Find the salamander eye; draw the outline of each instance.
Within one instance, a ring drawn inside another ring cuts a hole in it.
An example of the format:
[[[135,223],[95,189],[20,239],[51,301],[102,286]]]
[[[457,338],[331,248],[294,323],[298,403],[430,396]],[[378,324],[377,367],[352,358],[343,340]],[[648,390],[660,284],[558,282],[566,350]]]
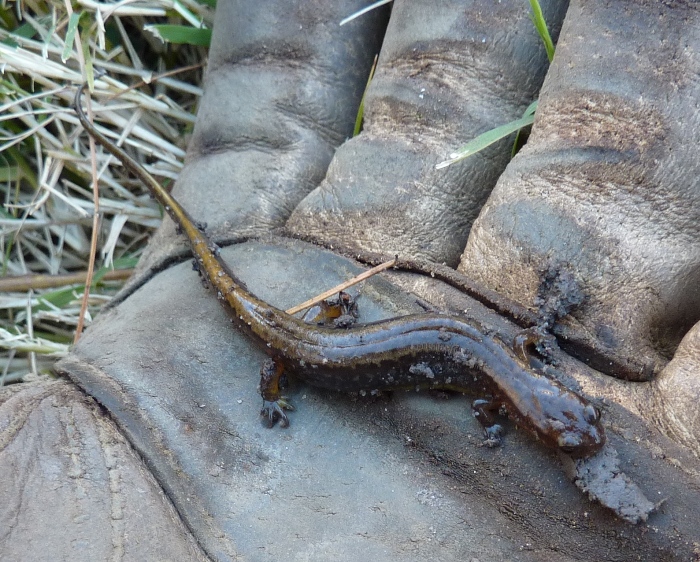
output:
[[[583,414],[585,421],[591,425],[595,424],[599,421],[600,417],[600,413],[597,408],[589,404],[584,407]]]

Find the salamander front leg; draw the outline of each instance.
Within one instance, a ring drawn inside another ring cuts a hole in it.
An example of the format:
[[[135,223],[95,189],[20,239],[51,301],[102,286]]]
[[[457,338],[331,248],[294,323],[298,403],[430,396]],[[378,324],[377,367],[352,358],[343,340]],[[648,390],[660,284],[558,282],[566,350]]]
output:
[[[281,396],[280,383],[282,377],[284,373],[284,366],[280,361],[272,359],[268,359],[263,364],[261,368],[260,393],[263,399],[263,406],[260,413],[265,419],[267,424],[271,429],[279,419],[281,427],[288,427],[289,420],[285,410],[293,411],[294,408],[285,397]]]
[[[324,300],[310,308],[303,317],[303,321],[309,324],[319,325],[337,328],[349,328],[356,322],[359,316],[358,307],[354,297],[347,292],[341,291],[336,298]]]
[[[483,443],[486,446],[491,448],[500,446],[502,440],[503,428],[500,424],[496,423],[496,418],[500,405],[492,400],[478,399],[472,403],[473,412],[474,416],[484,428],[486,438]]]

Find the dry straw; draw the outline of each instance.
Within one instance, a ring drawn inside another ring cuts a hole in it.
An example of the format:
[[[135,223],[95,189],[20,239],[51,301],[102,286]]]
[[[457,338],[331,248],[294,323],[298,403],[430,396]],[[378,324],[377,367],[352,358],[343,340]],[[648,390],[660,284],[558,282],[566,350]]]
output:
[[[109,3],[82,0],[77,4],[49,1],[17,3],[13,22],[0,24],[0,187],[3,199],[0,211],[0,257],[3,277],[24,276],[0,295],[0,385],[18,381],[28,374],[46,372],[55,358],[66,354],[80,320],[89,321],[123,283],[123,275],[102,276],[109,270],[130,268],[138,258],[149,232],[159,224],[162,212],[145,191],[107,154],[96,150],[95,163],[99,188],[98,216],[91,184],[93,173],[89,142],[70,107],[77,85],[88,79],[94,87],[91,108],[95,121],[111,139],[123,145],[163,182],[172,181],[179,173],[184,154],[183,132],[190,129],[194,121],[194,109],[201,91],[197,84],[205,53],[200,47],[181,47],[166,59],[190,70],[188,75],[169,72],[161,55],[167,48],[142,29],[149,24],[211,21],[211,11],[205,5],[190,1],[125,1]],[[81,307],[91,252],[95,252],[95,283],[90,289],[86,311]],[[46,275],[67,280],[64,286],[46,286]]]

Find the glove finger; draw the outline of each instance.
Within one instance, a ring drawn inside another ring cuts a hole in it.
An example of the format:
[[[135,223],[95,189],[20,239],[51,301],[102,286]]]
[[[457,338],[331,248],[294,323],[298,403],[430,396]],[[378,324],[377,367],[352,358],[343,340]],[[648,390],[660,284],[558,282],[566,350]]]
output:
[[[567,263],[580,279],[586,301],[573,314],[589,334],[607,347],[615,365],[625,364],[625,378],[647,379],[662,368],[684,334],[700,316],[700,215],[700,190],[696,187],[699,168],[693,142],[699,125],[694,105],[700,93],[698,82],[682,78],[699,72],[700,34],[688,34],[688,22],[700,23],[698,12],[689,4],[678,9],[653,6],[640,7],[631,18],[616,17],[618,7],[599,1],[573,2],[565,23],[557,53],[540,98],[537,118],[528,145],[510,164],[474,226],[460,266],[465,274],[526,305],[533,303],[542,269]],[[597,37],[609,37],[615,40],[592,40],[589,30],[601,30]],[[685,45],[682,57],[676,51],[679,44]],[[607,369],[614,376],[622,373]]]
[[[470,226],[511,156],[513,136],[462,162],[438,171],[435,166],[459,146],[483,132],[520,117],[539,91],[547,65],[546,53],[525,8],[520,4],[480,1],[467,4],[454,0],[435,3],[395,2],[374,78],[366,95],[363,132],[340,147],[322,184],[297,207],[287,225],[293,233],[328,244],[341,242],[361,249],[424,258],[455,265],[464,247]],[[566,2],[541,2],[555,34],[565,10]]]

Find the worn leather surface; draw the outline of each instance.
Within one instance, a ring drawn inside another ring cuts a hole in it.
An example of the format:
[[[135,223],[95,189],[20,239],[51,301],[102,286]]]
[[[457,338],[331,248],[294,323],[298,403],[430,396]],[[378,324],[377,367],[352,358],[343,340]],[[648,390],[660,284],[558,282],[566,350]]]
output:
[[[590,500],[571,484],[557,454],[541,448],[530,436],[509,424],[504,448],[493,450],[481,447],[481,431],[469,412],[469,398],[396,393],[381,398],[340,396],[294,383],[288,392],[297,406],[289,430],[263,428],[257,416],[260,400],[255,390],[262,353],[233,329],[213,296],[205,292],[183,253],[183,243],[167,220],[119,303],[95,321],[71,357],[62,361],[58,369],[84,391],[60,382],[63,408],[80,407],[93,396],[103,409],[91,409],[80,427],[104,426],[130,443],[114,453],[118,465],[147,468],[181,518],[181,526],[154,497],[145,501],[164,543],[163,557],[177,559],[260,560],[471,560],[689,560],[698,555],[700,503],[697,417],[699,356],[698,327],[688,333],[670,363],[651,382],[629,383],[592,370],[563,354],[556,355],[567,384],[598,401],[610,443],[619,452],[622,468],[653,501],[666,500],[648,522],[632,527]],[[219,3],[210,72],[188,163],[174,192],[219,241],[281,225],[296,206],[319,182],[336,145],[351,128],[355,113],[335,101],[340,94],[335,77],[343,75],[347,88],[361,94],[368,68],[386,13],[367,16],[348,31],[330,25],[359,7],[337,2],[304,12],[308,3]],[[61,543],[34,529],[4,535],[3,552],[54,553],[56,558],[94,559],[78,539],[90,523],[105,553],[122,556],[113,521],[130,526],[128,558],[152,558],[138,551],[145,522],[130,510],[114,515],[107,484],[84,488],[80,472],[70,486],[10,486],[2,528],[14,529],[40,503],[62,526]],[[285,308],[357,272],[357,264],[303,243],[273,239],[225,247],[223,256],[257,294]],[[29,450],[53,463],[105,457],[106,441],[81,439],[73,449],[58,445],[31,449],[38,437],[57,444],[73,425],[42,412],[56,412],[38,393],[57,391],[20,386],[1,408],[6,436],[0,460],[9,474],[18,466],[41,466],[23,460]],[[363,322],[419,309],[409,290],[434,304],[478,318],[487,328],[511,335],[516,328],[475,302],[430,278],[394,273],[362,285],[360,303]],[[371,219],[392,206],[363,179],[362,159],[332,180],[339,186],[352,185]],[[653,4],[640,2],[610,4],[641,44],[658,41],[640,26]],[[584,23],[568,21],[608,5],[580,0],[571,7],[559,45],[580,41],[581,58],[602,43],[566,35]],[[309,212],[309,230],[293,221],[294,231],[332,244],[344,228],[338,214],[326,232]],[[695,17],[691,4],[677,3],[673,10],[655,2],[658,29],[678,29],[677,14]],[[422,226],[432,220],[430,212],[406,223],[406,230],[416,228],[414,251],[409,236],[396,236],[402,251],[423,255]],[[257,74],[261,83],[279,86],[280,97],[235,93]],[[300,91],[320,102],[309,112],[280,113]],[[388,175],[412,170],[420,182],[424,169],[409,155],[381,171]],[[346,244],[363,247],[377,220],[347,231]],[[569,235],[570,222],[552,221],[540,225],[552,241]],[[625,217],[637,195],[624,189],[610,205]],[[507,244],[506,229],[492,221],[491,242],[498,257]],[[637,228],[664,232],[663,213],[643,215]],[[496,286],[515,279],[504,264],[483,279]],[[636,297],[610,301],[620,315],[644,303]],[[527,301],[536,264],[522,274],[522,294],[512,295]],[[315,118],[331,115],[333,135],[320,135]],[[486,21],[494,3],[474,3],[467,8]],[[12,426],[22,411],[36,412],[37,425]],[[462,192],[446,190],[447,207],[462,204]],[[591,201],[573,197],[566,206],[588,211]],[[498,45],[505,51],[517,52],[517,34]],[[383,106],[375,104],[372,127],[381,128]],[[576,263],[585,284],[594,263]],[[390,107],[400,107],[406,90],[398,87]],[[609,291],[626,282],[626,275],[610,277]],[[69,515],[87,504],[90,521]],[[638,355],[657,357],[642,338]],[[378,248],[389,251],[387,233],[379,231]],[[643,269],[648,253],[628,254]],[[484,253],[469,268],[491,267]],[[293,55],[311,52],[305,64],[296,64]],[[687,48],[678,59],[692,61],[696,52]],[[287,37],[281,46],[269,47],[271,37]],[[395,13],[407,14],[408,6],[396,1]],[[605,47],[614,52],[616,36],[606,38]],[[609,131],[624,112],[610,115]],[[450,230],[445,220],[447,240],[465,226]],[[571,68],[563,63],[555,72],[564,76]],[[605,81],[591,80],[591,88],[605,88]],[[498,73],[486,87],[498,90]],[[330,52],[334,65],[322,63]],[[202,551],[190,548],[194,537]],[[481,165],[499,164],[496,157]]]
[[[435,166],[466,141],[483,132],[521,117],[525,109],[536,97],[546,70],[546,53],[527,12],[513,3],[442,1],[434,2],[395,2],[373,82],[367,91],[363,133],[341,146],[323,182],[297,206],[287,225],[292,231],[325,241],[342,242],[366,250],[399,253],[457,265],[472,223],[509,160],[513,136],[446,170],[435,170]],[[555,38],[568,2],[552,0],[541,3]]]
[[[525,304],[531,301],[537,287],[537,269],[551,261],[571,264],[583,281],[586,303],[574,314],[592,335],[622,356],[640,364],[639,379],[659,372],[686,332],[700,317],[700,188],[697,159],[690,139],[698,138],[700,119],[692,103],[700,94],[698,83],[692,77],[700,71],[698,22],[700,18],[696,3],[680,3],[661,7],[657,2],[612,3],[589,1],[572,3],[554,61],[541,94],[536,123],[527,146],[504,172],[472,231],[459,268],[470,276]]]
[[[359,0],[325,1],[227,0],[218,5],[207,70],[205,90],[188,150],[187,163],[172,192],[192,214],[207,221],[210,235],[221,238],[263,234],[274,228],[283,226],[294,208],[322,180],[336,148],[352,134],[356,115],[374,57],[380,50],[388,14],[387,8],[374,10],[361,19],[341,27],[337,24],[345,17],[364,6]],[[141,272],[160,263],[172,252],[186,247],[167,221],[140,262]]]
[[[123,433],[98,404],[67,380],[33,382],[0,389],[0,469],[3,475],[3,484],[0,488],[0,551],[2,560],[54,561],[63,559],[84,560],[169,560],[202,561],[207,559],[149,469],[125,438]]]
[[[470,412],[471,397],[428,395],[399,392],[379,398],[338,395],[293,383],[288,394],[298,409],[291,414],[291,428],[266,429],[257,414],[262,403],[256,389],[263,353],[230,327],[229,318],[186,262],[161,273],[94,324],[78,345],[74,356],[58,366],[109,411],[153,471],[206,552],[215,559],[277,560],[285,555],[314,560],[357,560],[357,553],[385,560],[461,560],[468,556],[515,560],[605,560],[613,550],[625,560],[643,553],[651,559],[682,559],[697,532],[700,498],[693,476],[700,464],[689,452],[666,438],[627,405],[631,400],[620,382],[594,372],[570,358],[559,357],[568,384],[599,399],[610,444],[621,454],[622,468],[654,502],[666,498],[666,504],[647,523],[632,527],[586,497],[570,482],[556,452],[544,449],[527,433],[509,425],[505,446],[495,450],[481,446],[483,432]],[[260,297],[284,309],[360,271],[352,262],[300,242],[273,240],[234,245],[221,253]],[[376,277],[362,286],[358,303],[365,322],[421,310],[414,297]],[[447,301],[489,329],[502,334],[516,333],[514,327],[464,296],[455,295]]]

